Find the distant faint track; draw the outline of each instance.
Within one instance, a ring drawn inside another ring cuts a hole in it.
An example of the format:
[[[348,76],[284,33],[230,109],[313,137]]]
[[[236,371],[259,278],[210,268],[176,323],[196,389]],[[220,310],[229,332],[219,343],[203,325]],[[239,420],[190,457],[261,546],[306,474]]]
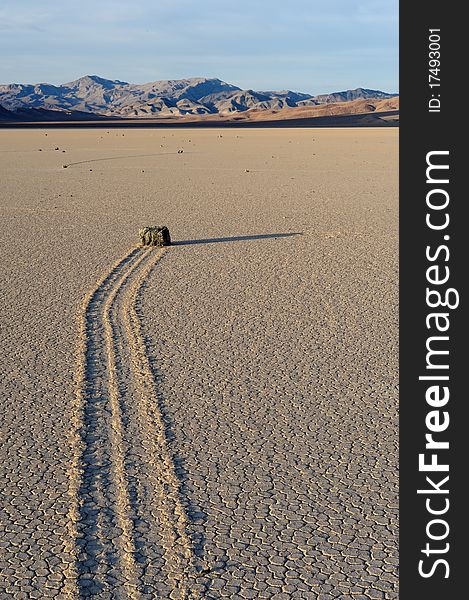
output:
[[[110,157],[106,157],[86,160],[68,163],[63,166],[69,167],[77,165],[105,161],[134,158],[143,158],[148,157],[163,156],[178,155],[178,152],[166,152],[164,153],[143,154],[139,155],[126,155]],[[191,152],[186,151],[183,153],[188,154]]]
[[[192,592],[190,582],[195,575],[194,554],[188,531],[188,521],[180,495],[180,486],[167,440],[164,422],[156,391],[156,385],[146,352],[137,306],[139,288],[165,252],[137,247],[123,256],[84,298],[78,314],[78,335],[76,371],[76,393],[71,417],[70,440],[74,453],[69,475],[71,501],[68,551],[77,558],[71,566],[62,593],[67,597],[105,597],[137,599],[141,597],[167,597],[185,599],[198,598],[197,594]],[[134,394],[125,391],[130,383],[121,381],[123,369],[132,374]],[[147,574],[154,571],[159,568],[162,582],[156,582],[154,590]],[[160,552],[163,562],[160,567],[147,563]],[[164,585],[166,591],[161,596],[154,591]],[[126,431],[133,423],[138,423],[137,429]],[[147,528],[143,533],[139,525],[145,521]]]

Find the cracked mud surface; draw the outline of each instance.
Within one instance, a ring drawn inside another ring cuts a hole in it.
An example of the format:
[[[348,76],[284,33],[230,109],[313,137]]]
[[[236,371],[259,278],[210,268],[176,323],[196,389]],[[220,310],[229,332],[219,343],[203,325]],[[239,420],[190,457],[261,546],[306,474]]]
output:
[[[0,598],[330,598],[397,598],[397,132],[393,130],[337,130],[233,131],[125,131],[125,136],[99,131],[0,132],[2,175],[2,316],[3,355],[1,365],[2,516],[0,520]],[[160,259],[158,251],[130,250],[142,224],[168,224],[176,244]],[[70,163],[114,156],[113,160],[61,168],[64,155]]]

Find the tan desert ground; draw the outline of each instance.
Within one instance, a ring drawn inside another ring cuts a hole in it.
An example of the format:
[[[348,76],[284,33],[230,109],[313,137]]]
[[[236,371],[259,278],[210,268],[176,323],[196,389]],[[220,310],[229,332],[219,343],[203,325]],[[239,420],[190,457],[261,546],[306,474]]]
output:
[[[397,129],[110,129],[0,130],[1,216],[1,471],[0,598],[40,598],[363,599],[397,599]],[[137,247],[139,227],[167,224],[175,244],[162,250]]]

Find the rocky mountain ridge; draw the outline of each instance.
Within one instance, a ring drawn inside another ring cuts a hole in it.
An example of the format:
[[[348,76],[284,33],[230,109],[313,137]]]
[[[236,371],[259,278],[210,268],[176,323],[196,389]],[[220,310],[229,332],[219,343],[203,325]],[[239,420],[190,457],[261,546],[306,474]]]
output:
[[[317,96],[288,90],[278,91],[265,91],[245,90],[216,78],[193,78],[178,80],[164,80],[141,84],[132,84],[117,80],[108,80],[92,74],[58,86],[46,83],[34,84],[0,84],[0,106],[11,113],[28,109],[69,112],[102,116],[126,118],[172,117],[190,115],[214,115],[227,116],[253,109],[260,110],[280,110],[285,108],[304,107],[362,99],[387,99],[397,95],[380,91],[361,88]]]

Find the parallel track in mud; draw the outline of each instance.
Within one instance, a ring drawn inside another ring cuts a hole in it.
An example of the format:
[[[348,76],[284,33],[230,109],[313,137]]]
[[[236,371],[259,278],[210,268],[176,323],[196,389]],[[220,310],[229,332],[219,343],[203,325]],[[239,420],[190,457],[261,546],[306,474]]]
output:
[[[166,250],[135,247],[119,260],[85,297],[78,315],[79,332],[77,350],[76,393],[71,421],[70,440],[75,452],[70,472],[71,509],[69,538],[76,561],[70,567],[74,584],[63,592],[69,597],[129,598],[167,598],[194,599],[199,595],[191,589],[196,575],[195,557],[188,531],[188,522],[165,426],[164,415],[158,399],[156,384],[147,354],[139,314],[139,290]]]

